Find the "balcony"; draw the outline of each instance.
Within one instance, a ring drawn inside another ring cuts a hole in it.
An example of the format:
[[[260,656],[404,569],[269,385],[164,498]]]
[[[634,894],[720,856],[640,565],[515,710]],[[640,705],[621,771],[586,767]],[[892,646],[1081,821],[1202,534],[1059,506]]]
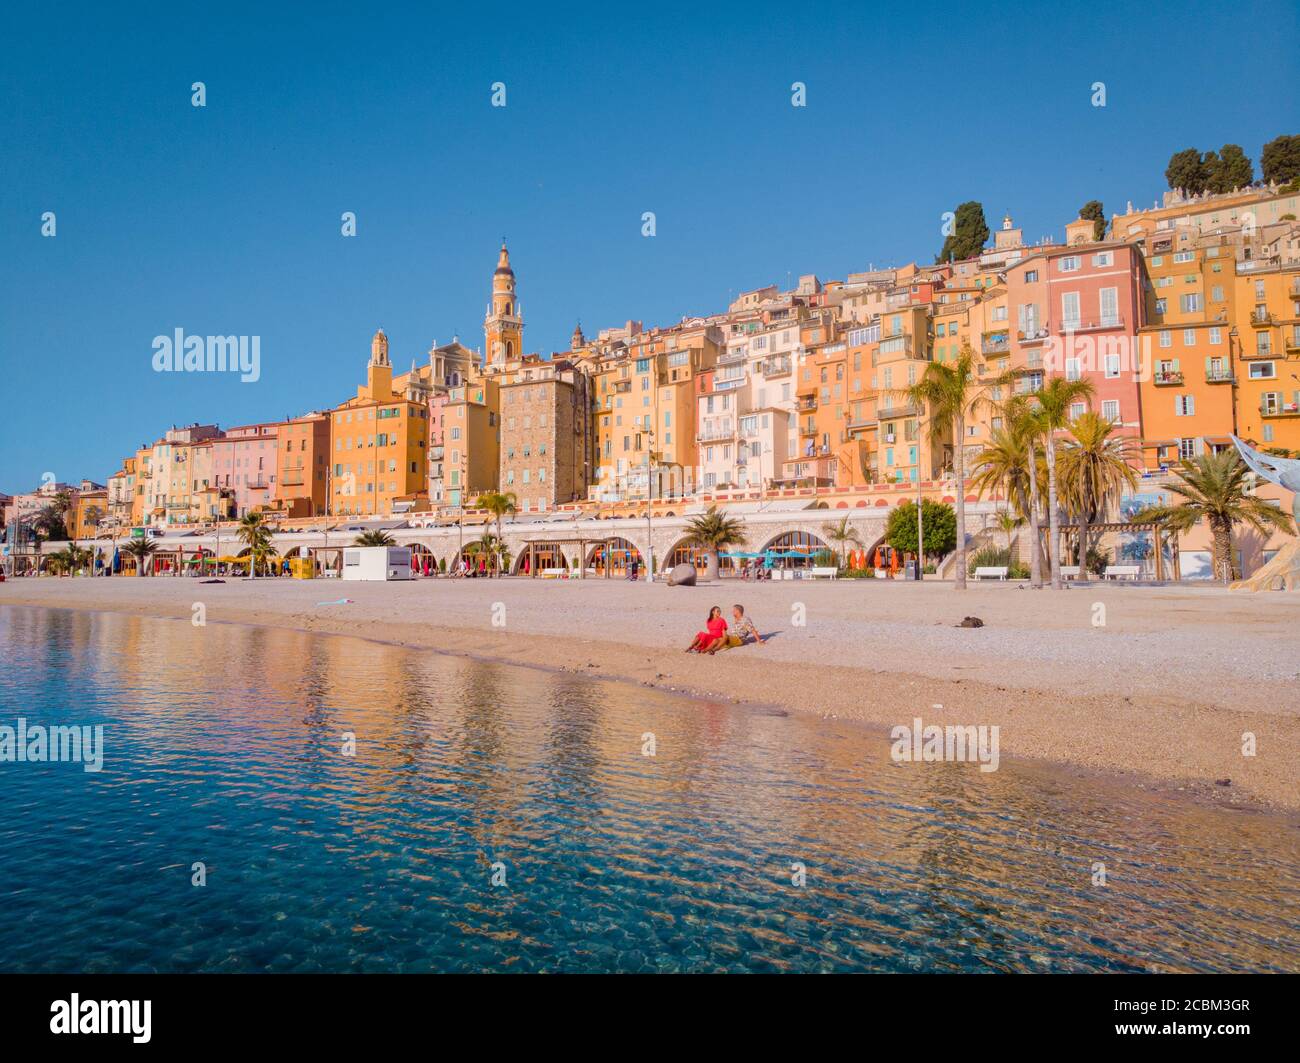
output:
[[[1042,327],[1028,330],[1018,331],[1017,335],[1019,342],[1023,345],[1031,345],[1040,344],[1044,342],[1050,337],[1050,331]]]
[[[1300,417],[1300,406],[1295,403],[1271,405],[1265,404],[1261,405],[1260,410],[1261,416],[1267,419]]]
[[[1171,370],[1163,371],[1157,370],[1153,376],[1153,384],[1158,387],[1169,386],[1181,386],[1184,382],[1184,374],[1180,371]]]
[[[1110,316],[1092,320],[1078,319],[1067,319],[1059,322],[1056,330],[1060,333],[1074,333],[1123,328],[1124,322],[1121,316]]]
[[[800,436],[815,436],[817,433],[816,425],[810,422],[801,426],[800,431]]]
[[[801,411],[812,411],[818,409],[818,398],[814,395],[801,397],[797,403],[796,408]]]
[[[1294,333],[1284,339],[1284,347],[1288,354],[1293,354],[1300,353],[1300,333]]]
[[[729,422],[721,425],[707,425],[701,428],[696,437],[698,442],[730,441],[735,438],[736,433],[732,424]]]
[[[782,376],[790,374],[792,367],[789,358],[767,359],[759,364],[759,370],[765,378],[769,378]]]
[[[894,355],[901,355],[910,357],[912,349],[912,336],[905,334],[886,337],[882,339],[878,348],[878,352],[881,359]]]
[[[904,405],[878,409],[878,417],[881,421],[902,418],[913,418],[922,416],[923,410],[919,405],[908,404]]]
[[[281,477],[280,482],[281,486],[303,486],[305,482],[304,474],[302,470],[286,470]]]
[[[619,380],[612,383],[611,391],[617,394],[624,394],[630,392],[631,388],[631,380]]]
[[[1206,371],[1206,381],[1211,384],[1234,383],[1236,378],[1228,368],[1212,369]]]
[[[1010,348],[1009,337],[1005,332],[1001,334],[984,338],[981,345],[982,354],[986,356],[1005,354]]]
[[[1256,307],[1252,312],[1250,318],[1250,323],[1252,327],[1270,327],[1276,324],[1276,317],[1265,308],[1261,307]]]

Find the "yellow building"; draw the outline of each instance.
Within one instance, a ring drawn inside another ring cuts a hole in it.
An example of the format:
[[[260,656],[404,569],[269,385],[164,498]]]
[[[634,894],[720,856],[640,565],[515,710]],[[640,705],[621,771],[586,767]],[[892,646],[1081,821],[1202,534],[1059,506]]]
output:
[[[1238,434],[1262,448],[1300,453],[1300,266],[1294,265],[1251,271],[1236,277],[1236,352],[1238,360],[1237,409]]]
[[[340,514],[387,514],[393,512],[394,500],[411,495],[424,495],[429,427],[428,406],[395,393],[387,337],[380,328],[373,338],[366,383],[358,387],[356,397],[332,410],[329,447],[331,456],[329,487],[330,512]]]

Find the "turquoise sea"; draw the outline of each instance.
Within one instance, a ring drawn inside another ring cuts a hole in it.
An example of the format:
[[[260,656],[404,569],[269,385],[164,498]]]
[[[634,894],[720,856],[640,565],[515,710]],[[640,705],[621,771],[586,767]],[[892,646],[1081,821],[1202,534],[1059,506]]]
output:
[[[73,763],[0,763],[0,971],[1203,971],[1300,969],[1300,825],[1295,818],[1206,807],[1177,795],[1154,795],[1125,782],[1004,760],[992,774],[964,764],[893,765],[884,736],[852,724],[692,699],[586,677],[503,666],[354,639],[109,614],[0,606],[0,726],[103,725],[104,769],[92,773]]]

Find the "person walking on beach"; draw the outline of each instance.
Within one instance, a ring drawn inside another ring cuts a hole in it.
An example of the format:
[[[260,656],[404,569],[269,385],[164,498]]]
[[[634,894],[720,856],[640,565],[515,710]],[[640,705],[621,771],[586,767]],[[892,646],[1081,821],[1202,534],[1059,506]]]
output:
[[[765,641],[750,618],[745,615],[744,607],[737,603],[733,607],[733,625],[730,632],[703,651],[712,654],[716,653],[719,648],[737,648],[752,640],[758,645],[763,645]]]
[[[716,605],[710,608],[704,631],[697,632],[694,640],[685,652],[703,652],[709,647],[720,641],[725,639],[727,628],[726,622],[722,615],[722,608]]]

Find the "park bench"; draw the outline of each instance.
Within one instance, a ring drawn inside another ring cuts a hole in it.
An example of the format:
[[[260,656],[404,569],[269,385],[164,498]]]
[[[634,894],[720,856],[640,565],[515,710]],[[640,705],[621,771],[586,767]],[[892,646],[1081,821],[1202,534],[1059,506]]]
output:
[[[1105,570],[1103,578],[1108,579],[1118,579],[1125,578],[1135,580],[1139,578],[1142,569],[1140,565],[1108,565]]]
[[[838,575],[838,569],[833,566],[815,566],[810,569],[810,578],[824,578],[837,579]]]
[[[541,578],[567,578],[568,574],[568,569],[564,567],[545,567],[541,569]]]
[[[1002,580],[1006,580],[1008,572],[1008,566],[979,566],[974,571],[974,578],[978,580],[989,578]]]
[[[1063,566],[1060,566],[1060,572],[1063,579],[1076,579],[1080,577],[1080,566]]]

